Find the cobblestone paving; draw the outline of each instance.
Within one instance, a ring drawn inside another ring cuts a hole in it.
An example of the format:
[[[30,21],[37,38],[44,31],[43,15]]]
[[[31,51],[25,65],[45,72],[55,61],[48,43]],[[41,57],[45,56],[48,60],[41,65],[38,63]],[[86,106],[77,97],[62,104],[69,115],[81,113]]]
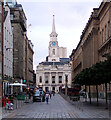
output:
[[[22,107],[23,108],[19,109],[16,111],[12,113],[7,117],[9,118],[108,118],[109,114],[108,110],[104,109],[100,110],[102,109],[97,109],[93,108],[91,109],[90,107],[88,108],[81,109],[74,105],[72,105],[60,96],[61,95],[56,94],[54,97],[53,95],[51,99],[49,99],[49,104],[46,104],[46,102],[40,103],[42,102],[35,102]]]

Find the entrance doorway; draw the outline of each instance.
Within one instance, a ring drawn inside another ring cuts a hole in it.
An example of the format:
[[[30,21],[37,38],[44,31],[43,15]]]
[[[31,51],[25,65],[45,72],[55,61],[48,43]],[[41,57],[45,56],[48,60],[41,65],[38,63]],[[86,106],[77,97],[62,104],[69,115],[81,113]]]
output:
[[[52,91],[55,91],[55,87],[52,87]]]
[[[45,92],[48,92],[49,91],[49,87],[45,87]]]

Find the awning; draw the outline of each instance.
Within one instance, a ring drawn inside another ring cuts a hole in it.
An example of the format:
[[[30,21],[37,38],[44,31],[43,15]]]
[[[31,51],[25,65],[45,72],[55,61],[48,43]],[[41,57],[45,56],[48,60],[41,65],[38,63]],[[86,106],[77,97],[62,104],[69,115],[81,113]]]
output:
[[[18,83],[12,83],[8,85],[12,86],[28,86],[26,84]]]

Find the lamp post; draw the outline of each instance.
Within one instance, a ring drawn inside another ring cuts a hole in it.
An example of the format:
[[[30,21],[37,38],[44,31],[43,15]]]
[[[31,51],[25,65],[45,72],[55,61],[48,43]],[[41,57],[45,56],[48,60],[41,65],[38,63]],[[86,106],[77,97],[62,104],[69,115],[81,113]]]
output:
[[[68,75],[65,75],[65,94],[67,97],[67,85],[68,79]]]

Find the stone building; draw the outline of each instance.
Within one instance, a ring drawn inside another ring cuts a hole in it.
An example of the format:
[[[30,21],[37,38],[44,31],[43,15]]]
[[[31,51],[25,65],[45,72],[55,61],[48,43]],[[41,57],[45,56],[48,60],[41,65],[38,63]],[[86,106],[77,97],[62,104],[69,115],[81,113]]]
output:
[[[99,8],[94,8],[92,13],[85,28],[84,29],[80,38],[80,41],[76,49],[75,49],[72,59],[73,57],[73,67],[72,65],[73,71],[73,79],[77,73],[80,73],[80,71],[86,68],[88,68],[92,66],[92,65],[97,63],[98,62],[102,61],[106,59],[106,58],[102,56],[105,54],[111,54],[111,2],[102,2]],[[99,88],[99,97],[105,97],[104,92],[105,92],[104,85],[100,85]],[[91,92],[93,97],[94,97],[96,92],[96,88],[95,86],[91,86]],[[111,90],[111,86],[109,83],[108,89]],[[87,86],[87,91],[89,91],[88,88]]]
[[[2,86],[3,72],[3,4],[0,0],[0,107],[2,107]],[[1,112],[3,111],[1,111],[0,114],[3,114]],[[1,116],[0,118],[2,119]]]
[[[99,26],[99,34],[98,32],[99,36],[99,43],[98,47],[99,49],[98,48],[99,56],[99,61],[101,61],[105,59],[105,58],[101,56],[108,53],[110,53],[111,56],[111,2],[105,2],[103,3],[102,3],[98,11],[98,15],[100,23]]]
[[[53,15],[53,20],[52,31],[50,35],[49,49],[49,54],[45,62],[41,62],[37,67],[36,72],[36,85],[37,87],[41,87],[43,90],[48,91],[53,91],[57,92],[57,91],[59,92],[62,86],[65,86],[66,82],[66,76],[68,79],[68,87],[71,87],[71,67],[69,63],[69,58],[66,58],[67,54],[66,56],[66,48],[62,47],[59,47],[57,39],[58,34],[56,33],[55,28],[55,20]]]
[[[33,77],[34,89],[36,86],[36,74],[34,69],[33,71]]]
[[[24,37],[26,33],[26,20],[27,20],[21,4],[15,4],[14,7],[11,7],[11,12],[10,17],[11,15],[11,20],[13,31],[14,40],[13,45],[14,46],[13,53],[14,60],[13,63],[14,61],[13,66],[13,73],[14,81],[16,81],[23,82],[23,81],[25,78],[25,59],[26,61],[25,56],[26,58],[25,54],[26,56],[25,51],[25,42]]]
[[[25,42],[24,47],[25,48],[24,55],[24,69],[25,67],[24,72],[24,78],[23,83],[26,83],[29,87],[32,86],[33,86],[33,56],[34,52],[33,49],[33,45],[30,39],[29,41],[26,35],[24,37]]]
[[[33,45],[31,41],[32,40],[28,40],[28,61],[27,59],[28,65],[27,63],[28,70],[27,79],[28,83],[27,83],[31,88],[34,84],[33,79],[33,56],[34,52],[33,49]]]
[[[34,54],[33,50],[33,46],[30,40],[28,40],[27,33],[27,19],[25,15],[24,11],[21,4],[18,4],[16,0],[11,0],[9,3],[8,0],[5,0],[5,4],[6,2],[9,6],[11,11],[10,12],[11,23],[13,32],[13,82],[15,82],[15,81],[27,84],[29,87],[31,83],[31,87],[32,86],[33,76],[33,54]]]
[[[3,96],[7,94],[11,94],[12,92],[12,90],[9,86],[10,83],[12,83],[13,75],[13,34],[11,25],[10,14],[10,9],[8,5],[6,5],[4,11],[4,23],[3,30],[4,28],[4,33],[3,37],[4,35],[3,45],[4,49],[3,47],[4,55],[3,59],[4,63],[3,61],[4,68],[4,72],[3,79],[4,77],[3,82]]]
[[[111,1],[109,2],[103,2],[98,10],[98,14],[99,20],[100,21],[98,34],[99,38],[98,51],[99,61],[103,61],[107,58],[102,56],[104,55],[108,55],[107,54],[111,55]],[[101,97],[105,97],[105,92],[104,94],[105,89],[105,85],[104,84],[100,86],[99,89],[101,91],[100,93]],[[108,97],[110,97],[111,99],[111,82],[107,85],[108,93]]]
[[[3,17],[2,4],[2,2],[0,2],[0,80],[2,76],[2,47],[3,35],[2,28],[3,22],[2,18],[3,20],[2,16]]]
[[[24,51],[25,49],[24,54],[24,69],[25,67],[24,72],[24,78],[23,82],[24,84],[28,83],[27,78],[28,80],[28,38],[26,34],[24,36],[24,43],[25,41],[24,47]]]

